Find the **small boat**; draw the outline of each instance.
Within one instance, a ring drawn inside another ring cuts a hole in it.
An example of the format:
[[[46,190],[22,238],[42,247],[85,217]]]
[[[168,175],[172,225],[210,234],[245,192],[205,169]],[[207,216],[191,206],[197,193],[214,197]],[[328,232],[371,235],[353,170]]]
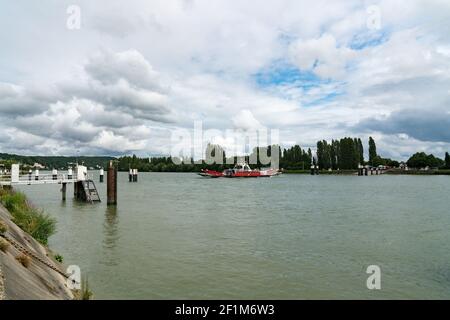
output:
[[[202,169],[199,175],[204,177],[217,178],[221,177],[232,178],[249,178],[266,177],[270,177],[278,175],[281,173],[278,169],[269,168],[258,170],[257,169],[253,170],[250,167],[247,163],[237,163],[233,169],[227,169],[222,172],[206,169]]]

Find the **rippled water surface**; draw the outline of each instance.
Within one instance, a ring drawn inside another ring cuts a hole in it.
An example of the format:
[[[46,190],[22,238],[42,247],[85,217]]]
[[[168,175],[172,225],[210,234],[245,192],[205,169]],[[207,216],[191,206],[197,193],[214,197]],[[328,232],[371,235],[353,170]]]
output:
[[[88,277],[96,298],[155,299],[242,299],[321,299],[450,298],[450,176],[378,176],[372,177],[285,175],[268,179],[204,179],[193,174],[163,173],[140,173],[139,183],[128,183],[127,173],[119,173],[118,207],[106,207],[106,185],[96,182],[103,202],[93,205],[74,202],[72,198],[72,187],[68,186],[68,200],[63,204],[59,191],[60,186],[21,186],[32,201],[57,219],[57,234],[50,239],[50,247],[65,257],[65,264],[77,264]],[[369,291],[366,287],[366,267],[379,264],[382,274],[381,291]]]

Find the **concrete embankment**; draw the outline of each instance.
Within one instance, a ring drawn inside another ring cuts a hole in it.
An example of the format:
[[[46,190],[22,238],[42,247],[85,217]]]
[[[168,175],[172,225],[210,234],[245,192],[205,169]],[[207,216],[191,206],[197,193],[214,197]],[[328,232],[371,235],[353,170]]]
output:
[[[1,265],[0,264],[0,300],[4,300],[5,299],[4,288],[4,282],[2,270]]]
[[[62,266],[51,258],[51,253],[43,246],[17,226],[12,220],[10,213],[0,204],[0,220],[8,227],[4,237],[0,237],[9,243],[5,250],[0,250],[0,299],[15,300],[50,300],[73,299],[74,297],[71,291],[66,284],[66,278],[61,274],[50,267],[53,267],[59,270],[63,270]],[[27,263],[20,262],[20,257],[25,257]]]

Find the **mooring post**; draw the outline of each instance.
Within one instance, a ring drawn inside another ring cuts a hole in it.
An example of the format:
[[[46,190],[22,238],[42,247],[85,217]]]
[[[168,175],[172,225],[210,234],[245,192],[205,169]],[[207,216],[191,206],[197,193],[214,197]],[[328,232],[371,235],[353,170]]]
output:
[[[107,205],[116,205],[117,203],[117,169],[114,165],[112,161],[110,161],[107,173]]]
[[[129,171],[129,182],[132,182],[133,180],[133,169],[130,168]]]
[[[66,201],[66,197],[67,183],[62,183],[62,189],[61,187],[62,196],[62,200],[65,201]]]
[[[138,171],[137,169],[133,169],[133,182],[137,182],[138,180]]]
[[[104,169],[102,168],[100,169],[99,178],[99,182],[102,183],[103,183],[104,179]]]
[[[319,175],[319,167],[317,164],[315,168],[317,169],[315,169],[316,175]]]
[[[35,171],[35,180],[38,181],[39,179],[39,171],[37,168]]]
[[[311,165],[311,175],[314,175],[315,173],[315,166],[313,165]]]
[[[52,171],[52,178],[53,180],[57,180],[57,171],[58,170],[54,169]]]
[[[72,180],[73,176],[73,172],[72,168],[68,168],[68,179],[71,180]]]

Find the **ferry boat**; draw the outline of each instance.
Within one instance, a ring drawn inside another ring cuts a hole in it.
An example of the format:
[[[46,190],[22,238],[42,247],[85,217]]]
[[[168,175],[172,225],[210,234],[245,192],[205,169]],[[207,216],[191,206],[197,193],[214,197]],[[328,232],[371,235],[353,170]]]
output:
[[[268,168],[259,170],[255,169],[253,171],[247,163],[237,163],[233,169],[227,169],[222,172],[206,169],[202,169],[199,175],[204,177],[217,178],[221,177],[232,178],[249,178],[266,177],[270,177],[278,175],[281,173],[278,169]]]

